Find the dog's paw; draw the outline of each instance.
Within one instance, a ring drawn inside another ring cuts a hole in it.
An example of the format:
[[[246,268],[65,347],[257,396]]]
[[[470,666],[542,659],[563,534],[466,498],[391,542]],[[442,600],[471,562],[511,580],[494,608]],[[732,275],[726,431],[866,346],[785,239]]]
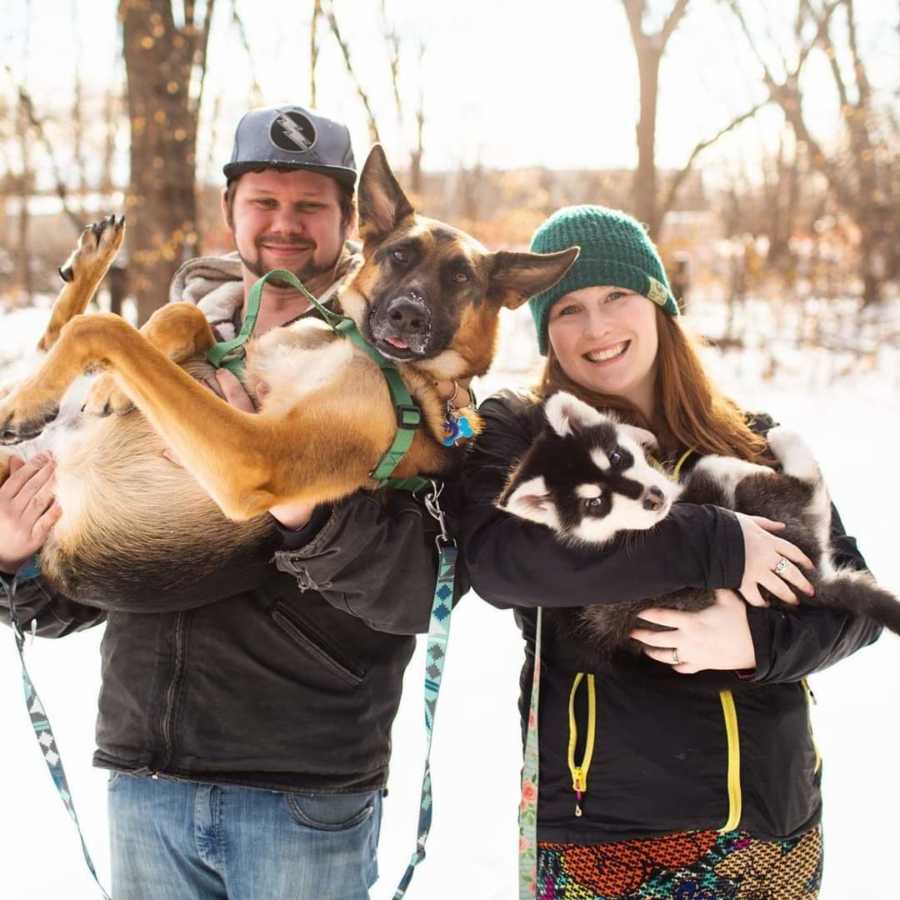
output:
[[[0,403],[0,444],[9,445],[23,442],[39,435],[48,424],[56,418],[59,412],[59,404],[48,398],[39,399],[39,395],[30,401],[28,388],[24,388]]]
[[[111,215],[83,229],[76,248],[59,270],[60,277],[67,282],[72,282],[77,279],[95,277],[99,273],[105,273],[122,244],[125,232],[125,217]]]
[[[781,464],[784,473],[805,481],[817,481],[820,477],[818,464],[809,446],[798,432],[780,426],[771,429],[766,436],[770,449]]]
[[[121,416],[133,411],[135,407],[130,399],[118,388],[113,377],[107,373],[99,376],[90,389],[82,407],[82,412],[88,415],[103,417],[112,415]]]

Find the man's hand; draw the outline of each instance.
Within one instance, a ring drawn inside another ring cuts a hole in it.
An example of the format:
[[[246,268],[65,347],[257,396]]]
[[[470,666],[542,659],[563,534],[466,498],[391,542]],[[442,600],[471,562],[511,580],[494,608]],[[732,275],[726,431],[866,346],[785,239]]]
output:
[[[219,368],[214,375],[224,398],[230,405],[245,412],[254,413],[258,411],[253,399],[246,391],[238,378],[229,369]],[[296,530],[307,524],[317,504],[303,503],[289,503],[275,506],[268,511],[285,528]],[[174,451],[167,449],[162,452],[167,459],[177,465],[182,465]]]
[[[649,609],[640,613],[640,619],[673,630],[657,631],[638,627],[629,635],[645,645],[644,653],[654,660],[669,665],[678,673],[691,674],[707,669],[736,671],[756,668],[755,651],[748,621],[746,604],[734,591],[722,589],[715,591],[714,605],[698,612],[689,612],[667,609]]]
[[[18,457],[11,457],[10,462],[9,476],[0,488],[0,571],[12,575],[37,551],[43,546],[52,527],[58,520],[62,511],[54,499],[54,480],[55,463],[49,454],[40,454],[27,463]]]

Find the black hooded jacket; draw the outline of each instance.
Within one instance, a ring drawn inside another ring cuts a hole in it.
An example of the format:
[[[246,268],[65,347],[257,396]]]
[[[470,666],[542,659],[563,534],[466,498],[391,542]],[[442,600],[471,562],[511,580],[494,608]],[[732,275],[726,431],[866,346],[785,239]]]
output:
[[[596,705],[593,721],[587,709],[588,678],[579,679],[567,649],[551,627],[543,626],[539,724],[540,734],[538,840],[591,844],[696,829],[741,829],[768,840],[802,834],[821,819],[821,764],[811,732],[805,676],[837,661],[876,639],[881,629],[867,619],[804,605],[791,613],[752,607],[747,610],[758,665],[753,673],[709,671],[686,677],[648,658],[620,655],[591,679]],[[513,609],[527,644],[520,703],[524,733],[532,681],[536,608],[573,607],[653,596],[685,588],[738,588],[744,567],[742,533],[734,514],[718,507],[677,504],[666,519],[636,542],[613,541],[601,548],[564,547],[547,528],[512,517],[494,507],[512,463],[523,455],[542,427],[542,408],[527,398],[505,392],[480,406],[485,427],[467,459],[462,538],[472,588],[494,606]],[[576,765],[586,756],[586,736],[593,727],[594,736],[581,817],[576,817],[569,753],[570,738]],[[864,561],[835,513],[833,525],[838,564],[863,569]]]
[[[40,577],[19,582],[15,598],[19,622],[27,632],[35,621],[38,635],[56,638],[105,621],[95,765],[120,771],[287,790],[348,791],[375,789],[386,783],[390,749],[390,729],[399,704],[403,671],[414,649],[416,633],[427,631],[437,569],[435,546],[437,525],[419,500],[404,492],[360,492],[332,506],[320,508],[302,532],[282,532],[283,545],[274,557],[261,555],[255,564],[226,567],[182,598],[182,609],[150,613],[116,611],[117,598],[96,598],[96,607],[77,604],[52,591]],[[0,615],[8,622],[8,599],[0,593]]]

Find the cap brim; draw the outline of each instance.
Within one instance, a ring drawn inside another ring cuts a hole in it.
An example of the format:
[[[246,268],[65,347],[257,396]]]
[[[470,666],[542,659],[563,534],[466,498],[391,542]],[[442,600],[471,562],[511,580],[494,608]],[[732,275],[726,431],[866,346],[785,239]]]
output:
[[[254,162],[230,163],[223,166],[223,172],[227,180],[230,181],[250,171],[261,171],[267,169],[286,170],[307,170],[333,178],[345,186],[353,188],[356,182],[357,174],[354,170],[343,167],[275,161],[267,162]]]

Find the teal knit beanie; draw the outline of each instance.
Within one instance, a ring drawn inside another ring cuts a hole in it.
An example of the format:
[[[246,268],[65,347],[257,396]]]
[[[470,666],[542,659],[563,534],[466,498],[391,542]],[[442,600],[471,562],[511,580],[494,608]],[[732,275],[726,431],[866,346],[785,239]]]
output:
[[[529,304],[537,330],[540,354],[546,355],[548,351],[547,321],[552,305],[564,295],[583,288],[600,285],[613,285],[639,293],[658,305],[669,315],[677,316],[679,311],[658,252],[641,224],[623,212],[593,205],[580,205],[561,209],[548,218],[534,233],[530,247],[531,251],[544,253],[558,251],[577,245],[582,249],[580,255],[561,281],[548,290],[530,298]]]

